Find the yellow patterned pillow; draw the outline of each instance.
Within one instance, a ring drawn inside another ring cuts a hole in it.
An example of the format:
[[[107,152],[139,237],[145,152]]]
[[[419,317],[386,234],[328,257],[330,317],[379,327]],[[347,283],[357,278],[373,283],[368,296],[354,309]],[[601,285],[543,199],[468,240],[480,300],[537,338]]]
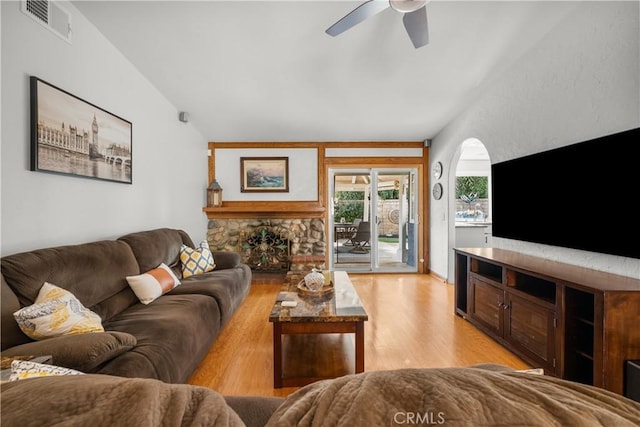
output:
[[[79,371],[63,367],[50,365],[29,361],[13,361],[11,367],[11,373],[9,381],[15,381],[25,379],[49,376],[78,375],[84,375],[84,373]]]
[[[183,278],[211,271],[215,268],[215,264],[214,259],[207,242],[206,241],[202,241],[197,249],[191,248],[183,244],[180,251],[180,258],[182,266],[182,270]]]
[[[70,335],[91,332],[104,332],[100,316],[83,306],[81,302],[70,292],[45,281],[34,303],[17,311],[13,314],[21,330],[32,339],[39,340],[64,335]]]

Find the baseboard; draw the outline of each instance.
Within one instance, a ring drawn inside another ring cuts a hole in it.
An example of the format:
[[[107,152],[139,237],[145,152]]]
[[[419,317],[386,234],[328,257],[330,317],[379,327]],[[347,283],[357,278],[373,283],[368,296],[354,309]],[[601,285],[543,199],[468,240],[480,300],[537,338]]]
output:
[[[432,271],[429,271],[429,275],[437,279],[438,280],[443,282],[449,284],[446,278]]]

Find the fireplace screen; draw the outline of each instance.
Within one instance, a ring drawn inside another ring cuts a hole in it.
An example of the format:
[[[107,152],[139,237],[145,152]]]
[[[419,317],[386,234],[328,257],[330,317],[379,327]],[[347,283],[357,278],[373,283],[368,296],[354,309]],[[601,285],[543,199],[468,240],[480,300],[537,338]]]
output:
[[[245,259],[245,263],[255,270],[270,271],[288,271],[290,266],[290,241],[287,237],[275,232],[269,227],[262,227],[255,230],[253,234],[249,236],[242,245],[243,255]]]

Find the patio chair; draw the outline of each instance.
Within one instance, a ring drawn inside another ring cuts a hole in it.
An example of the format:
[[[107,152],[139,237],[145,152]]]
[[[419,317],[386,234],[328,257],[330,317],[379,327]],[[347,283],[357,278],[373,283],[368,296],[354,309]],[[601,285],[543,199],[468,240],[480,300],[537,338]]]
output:
[[[354,246],[349,252],[356,253],[367,253],[370,251],[365,247],[370,245],[370,223],[367,221],[363,221],[358,225],[358,229],[350,240]]]
[[[346,237],[347,239],[343,244],[343,246],[353,246],[355,245],[353,241],[352,242],[353,237],[355,237],[357,230],[362,220],[358,218],[356,218],[348,229],[346,230],[348,234]]]

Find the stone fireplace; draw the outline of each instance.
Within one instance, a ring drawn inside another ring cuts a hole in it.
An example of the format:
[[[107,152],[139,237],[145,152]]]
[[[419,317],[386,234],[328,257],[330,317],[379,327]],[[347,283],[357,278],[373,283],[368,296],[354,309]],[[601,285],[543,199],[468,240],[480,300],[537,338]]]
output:
[[[241,255],[243,262],[247,264],[255,271],[304,273],[309,271],[313,268],[325,269],[326,240],[324,219],[315,218],[307,219],[210,219],[208,223],[207,240],[212,250],[224,250],[237,252]]]

